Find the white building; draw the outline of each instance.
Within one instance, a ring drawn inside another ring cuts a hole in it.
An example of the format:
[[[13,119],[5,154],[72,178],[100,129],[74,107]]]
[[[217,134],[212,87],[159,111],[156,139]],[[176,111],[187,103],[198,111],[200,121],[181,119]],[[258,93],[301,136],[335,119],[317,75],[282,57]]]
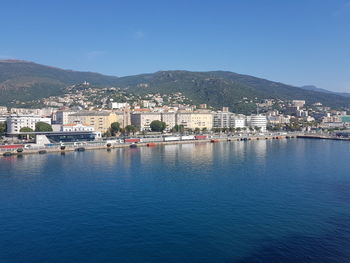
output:
[[[230,123],[230,127],[238,129],[236,128],[245,128],[246,126],[246,118],[241,116],[235,116],[231,118]]]
[[[260,128],[260,131],[264,132],[266,131],[267,121],[266,116],[262,115],[251,115],[248,122],[249,126],[253,128],[257,127]]]
[[[61,131],[64,132],[85,132],[87,131],[92,132],[96,131],[94,129],[94,127],[88,126],[78,123],[76,124],[66,124],[61,126]]]
[[[74,114],[77,112],[75,111],[64,111],[60,110],[62,111],[57,111],[55,114],[55,121],[56,123],[64,125],[69,123],[69,115]]]
[[[26,127],[31,128],[34,132],[36,123],[40,122],[44,122],[50,124],[51,126],[51,118],[46,118],[38,116],[30,115],[12,115],[8,117],[7,118],[7,132],[11,134],[18,133],[19,133],[22,128]]]
[[[124,102],[123,103],[119,102],[111,102],[110,104],[110,108],[115,109],[119,109],[128,108],[130,105],[128,103]]]

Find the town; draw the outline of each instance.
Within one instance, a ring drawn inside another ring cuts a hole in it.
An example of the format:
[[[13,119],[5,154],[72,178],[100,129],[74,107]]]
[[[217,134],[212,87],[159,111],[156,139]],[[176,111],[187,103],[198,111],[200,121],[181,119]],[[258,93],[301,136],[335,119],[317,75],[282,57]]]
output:
[[[27,141],[31,141],[34,134],[42,134],[50,139],[43,142],[52,143],[96,140],[118,136],[143,135],[158,133],[204,134],[211,133],[255,133],[278,132],[332,132],[346,129],[350,127],[350,118],[347,109],[339,110],[324,106],[319,102],[308,106],[305,100],[296,100],[286,101],[271,99],[260,101],[242,98],[242,103],[256,103],[256,113],[248,115],[239,114],[225,106],[218,110],[206,104],[195,105],[180,92],[169,95],[157,94],[134,95],[118,88],[97,88],[84,81],[84,83],[67,87],[65,95],[50,97],[29,103],[33,105],[42,105],[42,108],[14,107],[0,107],[0,133],[2,144]]]

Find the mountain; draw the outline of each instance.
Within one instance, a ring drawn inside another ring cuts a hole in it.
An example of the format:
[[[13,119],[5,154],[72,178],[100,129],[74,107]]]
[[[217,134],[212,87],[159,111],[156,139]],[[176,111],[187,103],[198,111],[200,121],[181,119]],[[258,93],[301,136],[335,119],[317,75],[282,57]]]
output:
[[[340,92],[335,92],[320,88],[317,87],[313,85],[306,85],[301,87],[302,89],[316,91],[330,94],[334,94],[346,97],[350,97],[350,93]]]
[[[238,103],[243,97],[263,99],[268,98],[273,98],[285,100],[300,99],[305,99],[309,104],[317,102],[333,107],[350,107],[350,99],[336,94],[326,94],[322,92],[304,89],[247,75],[224,71],[197,72],[183,71],[160,71],[155,73],[138,75],[118,78],[117,83],[119,87],[127,88],[131,91],[141,94],[160,92],[170,94],[176,92],[181,92],[192,100],[197,103],[205,103],[217,107],[227,106],[236,111],[242,111],[242,103]],[[250,105],[250,110],[255,110],[255,105]],[[247,110],[247,104],[243,110]]]
[[[223,71],[195,72],[179,70],[167,71],[161,71],[153,73],[122,77],[107,76],[96,73],[67,70],[42,65],[31,62],[12,60],[2,60],[0,64],[0,104],[10,105],[12,100],[26,101],[64,93],[63,88],[73,84],[77,84],[86,81],[93,85],[102,87],[111,86],[123,88],[131,92],[139,94],[156,93],[171,94],[177,92],[181,92],[195,103],[206,103],[215,107],[229,106],[233,110],[239,112],[255,111],[255,105],[241,102],[242,98],[257,99],[275,98],[285,100],[304,99],[309,103],[320,102],[325,105],[333,107],[350,107],[350,98],[337,94],[321,92],[317,90],[304,89],[281,83],[246,75]]]
[[[106,76],[101,74],[88,72],[82,72],[69,70],[65,70],[53,67],[37,64],[32,62],[17,60],[0,60],[0,104],[9,104],[10,101],[15,100],[29,100],[41,98],[49,96],[62,94],[63,88],[74,84],[81,83],[85,81],[93,83],[100,86],[111,86],[118,77]]]

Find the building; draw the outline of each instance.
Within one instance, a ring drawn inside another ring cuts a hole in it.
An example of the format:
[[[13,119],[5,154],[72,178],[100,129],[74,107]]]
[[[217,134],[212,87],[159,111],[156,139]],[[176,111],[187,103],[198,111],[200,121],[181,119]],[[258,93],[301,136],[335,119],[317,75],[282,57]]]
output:
[[[118,122],[119,122],[121,127],[124,128],[128,125],[132,124],[131,123],[130,115],[130,111],[127,109],[122,110],[124,111],[116,111],[115,113],[117,116]]]
[[[7,125],[7,133],[11,134],[15,134],[20,132],[21,129],[26,127],[31,128],[34,132],[36,123],[40,122],[44,122],[50,124],[51,126],[51,118],[49,118],[31,115],[12,115],[8,116],[6,121]]]
[[[303,108],[306,102],[304,101],[306,100],[292,100],[292,105],[295,107]]]
[[[266,116],[262,115],[251,115],[248,122],[249,126],[253,128],[260,128],[260,131],[264,132],[266,131],[267,121]]]
[[[157,120],[161,121],[162,120],[161,113],[155,112],[132,112],[130,116],[131,120],[131,124],[138,128],[141,131],[147,131],[151,130],[150,127],[151,122]]]
[[[231,118],[233,115],[233,113],[227,112],[217,112],[213,114],[213,127],[216,128],[227,128],[231,127]]]
[[[224,111],[222,112],[218,112],[213,114],[213,127],[216,128],[242,128],[246,127],[246,119],[245,115],[238,115],[230,112],[226,112]]]
[[[103,133],[107,132],[111,126],[112,123],[118,121],[117,115],[113,112],[105,111],[81,111],[76,113],[68,115],[68,123],[74,124],[75,123],[84,123],[85,125],[93,127],[95,131],[97,131]]]
[[[0,115],[3,114],[7,114],[8,112],[7,107],[1,106],[0,107]]]
[[[166,130],[168,131],[172,129],[176,124],[176,113],[174,112],[164,112],[162,113],[161,114],[161,118],[162,122],[166,123]]]
[[[69,123],[69,119],[68,116],[72,114],[76,113],[76,111],[62,110],[55,112],[55,123],[65,125]]]
[[[246,126],[246,120],[245,116],[241,115],[243,116],[237,115],[239,116],[232,116],[230,120],[230,127],[237,129],[238,128],[245,128]]]
[[[111,102],[110,104],[110,108],[115,109],[119,109],[128,108],[130,105],[128,103],[124,102],[123,103],[119,102]]]
[[[78,124],[66,124],[61,126],[61,131],[64,132],[94,132],[94,127],[84,125],[80,123],[76,123]]]
[[[202,129],[206,129],[211,130],[213,127],[213,114],[210,112],[177,112],[176,117],[176,124],[178,125],[182,125],[185,127],[183,128],[191,129],[195,129],[197,128]]]

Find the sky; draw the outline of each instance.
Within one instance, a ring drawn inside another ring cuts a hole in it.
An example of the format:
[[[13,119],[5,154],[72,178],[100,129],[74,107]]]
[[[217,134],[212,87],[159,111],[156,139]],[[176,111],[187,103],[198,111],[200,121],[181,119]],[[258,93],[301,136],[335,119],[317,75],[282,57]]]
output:
[[[68,69],[97,72],[110,75],[122,76],[176,69],[196,71],[224,70],[256,76],[297,86],[312,85],[330,90],[350,92],[350,0],[194,0],[158,0],[130,1],[84,0],[52,0],[48,1],[22,0],[0,0],[0,59],[19,59],[33,61],[37,63]]]

